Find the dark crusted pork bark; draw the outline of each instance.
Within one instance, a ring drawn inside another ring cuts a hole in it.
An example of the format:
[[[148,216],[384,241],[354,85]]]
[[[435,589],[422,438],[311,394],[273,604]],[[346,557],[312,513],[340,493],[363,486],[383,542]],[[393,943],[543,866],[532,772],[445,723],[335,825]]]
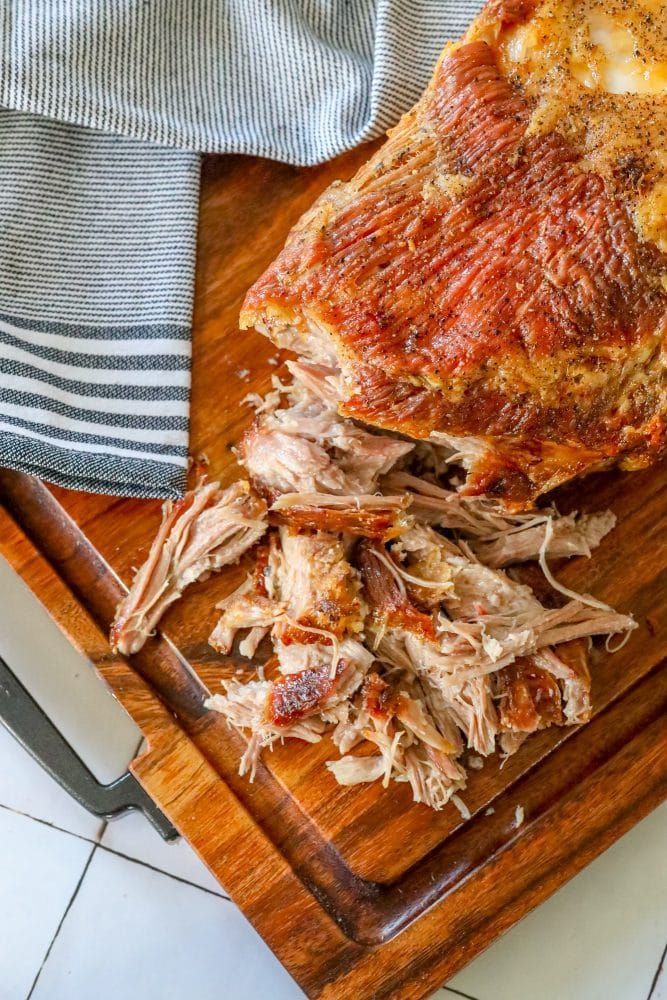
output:
[[[662,67],[667,56],[667,7],[630,0],[602,9],[602,4],[491,0],[461,43],[447,46],[423,96],[390,133],[387,141],[347,183],[334,182],[292,230],[283,251],[249,291],[241,315],[242,327],[254,326],[280,346],[341,370],[340,411],[356,419],[419,439],[437,438],[458,452],[468,472],[467,493],[494,495],[516,509],[529,507],[539,495],[576,476],[615,465],[636,470],[660,459],[667,451],[667,397],[664,362],[667,315],[664,139],[667,119]],[[605,80],[617,80],[617,68],[605,75],[605,50],[598,37],[600,16],[632,42],[635,80],[605,89]],[[652,92],[649,80],[653,65],[660,86]]]

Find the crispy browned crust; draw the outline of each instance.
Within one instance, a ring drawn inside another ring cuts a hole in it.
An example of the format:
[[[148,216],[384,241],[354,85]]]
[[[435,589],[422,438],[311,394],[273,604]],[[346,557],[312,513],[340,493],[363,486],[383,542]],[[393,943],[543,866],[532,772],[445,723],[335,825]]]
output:
[[[532,657],[521,657],[498,672],[496,680],[496,692],[499,697],[498,712],[501,728],[506,731],[529,733],[553,725],[562,725],[564,721],[559,685],[552,675],[537,665]]]
[[[269,516],[270,523],[279,525],[284,524],[296,530],[317,530],[329,533],[345,533],[385,541],[395,536],[400,530],[402,513],[394,508],[380,509],[376,508],[372,509],[357,508],[344,509],[310,506],[294,506],[271,512]]]
[[[389,560],[390,556],[385,551],[372,542],[365,540],[358,545],[356,557],[372,619],[378,623],[408,630],[425,639],[435,641],[437,635],[432,614],[423,613],[402,593],[394,576],[379,556]]]
[[[353,664],[341,657],[337,664],[334,678],[329,667],[308,668],[297,673],[278,676],[275,680],[268,699],[265,715],[265,721],[276,726],[289,726],[302,719],[321,711],[327,699],[332,695],[354,668]]]

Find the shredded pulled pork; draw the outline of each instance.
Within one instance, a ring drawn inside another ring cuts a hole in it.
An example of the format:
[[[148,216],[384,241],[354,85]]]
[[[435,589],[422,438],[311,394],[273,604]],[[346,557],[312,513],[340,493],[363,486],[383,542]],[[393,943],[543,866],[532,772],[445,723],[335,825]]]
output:
[[[497,750],[514,753],[530,733],[548,726],[585,722],[591,713],[587,645],[591,636],[630,631],[636,623],[587,595],[572,594],[554,578],[546,559],[589,556],[615,524],[613,513],[561,516],[554,506],[523,513],[509,511],[491,497],[468,496],[456,489],[448,466],[466,461],[459,442],[409,444],[369,433],[336,413],[339,373],[324,364],[292,363],[293,386],[279,384],[243,444],[242,458],[257,488],[271,499],[272,546],[278,554],[271,593],[248,595],[251,583],[231,597],[211,641],[223,630],[229,650],[236,627],[250,629],[240,648],[248,649],[259,629],[271,635],[279,677],[266,688],[260,726],[242,724],[237,710],[216,696],[209,703],[251,738],[243,766],[256,765],[260,748],[309,721],[308,739],[319,739],[328,727],[341,757],[326,764],[338,782],[347,785],[373,781],[409,783],[414,799],[438,810],[451,801],[466,815],[459,793],[467,780],[460,756],[470,748],[478,761]],[[504,571],[504,567],[533,560],[544,569],[546,580],[571,599],[546,607],[531,589]],[[237,613],[254,601],[242,620]],[[343,656],[346,642],[355,649]]]
[[[417,684],[403,680],[391,680],[375,671],[368,674],[361,693],[353,707],[355,738],[350,740],[350,723],[347,719],[343,728],[340,723],[333,735],[338,747],[350,748],[362,740],[375,746],[377,753],[370,757],[346,755],[339,760],[327,762],[327,766],[339,783],[349,785],[381,779],[386,788],[390,780],[410,783],[414,801],[424,803],[435,809],[441,809],[465,784],[465,771],[456,760],[459,750],[458,742],[451,742],[440,732]]]
[[[341,373],[324,363],[288,362],[294,383],[274,382],[274,390],[256,402],[257,419],[239,449],[254,488],[271,504],[269,512],[246,483],[223,493],[212,483],[166,509],[161,530],[120,611],[113,632],[119,649],[136,650],[166,607],[191,580],[234,559],[269,530],[257,550],[255,567],[241,586],[218,605],[220,616],[209,641],[218,652],[256,658],[261,642],[272,651],[254,681],[229,680],[205,702],[246,738],[239,772],[254,775],[263,750],[286,738],[314,742],[328,735],[340,756],[326,765],[341,786],[370,782],[407,784],[414,800],[437,810],[451,802],[467,819],[470,814],[459,794],[466,788],[466,766],[480,768],[486,755],[515,753],[529,734],[546,727],[584,723],[591,715],[589,652],[591,637],[631,631],[636,622],[593,597],[572,592],[555,577],[548,561],[590,555],[616,522],[612,513],[561,516],[555,507],[512,513],[490,497],[464,495],[454,463],[466,465],[468,441],[410,442],[364,428],[337,413]],[[508,567],[531,561],[542,571],[545,589],[539,595]]]
[[[456,491],[445,489],[426,478],[420,478],[399,470],[384,477],[383,487],[394,491],[405,490],[410,498],[410,510],[422,520],[434,526],[459,532],[467,539],[470,548],[484,564],[494,569],[538,559],[547,538],[546,553],[549,558],[568,558],[581,555],[588,557],[615,525],[616,517],[610,510],[578,517],[574,514],[561,516],[553,506],[528,513],[510,513],[495,500],[482,496],[465,496]],[[549,524],[552,529],[547,539]]]
[[[203,483],[175,503],[169,501],[163,505],[162,522],[145,562],[137,572],[129,592],[117,609],[110,636],[112,648],[126,655],[136,653],[150,636],[167,608],[178,599],[189,584],[222,567],[236,562],[267,531],[266,504],[252,492],[248,483],[242,480],[223,490],[217,482]]]
[[[340,375],[325,365],[297,361],[289,366],[296,382],[288,387],[278,382],[243,444],[242,458],[256,487],[271,499],[269,556],[260,554],[257,573],[221,605],[222,615],[210,642],[227,653],[239,628],[248,630],[238,649],[251,656],[259,639],[270,634],[276,678],[254,682],[262,696],[247,694],[255,714],[239,709],[244,697],[236,681],[207,702],[250,740],[241,768],[254,770],[262,748],[280,736],[317,740],[328,730],[341,757],[326,764],[339,784],[398,781],[409,785],[414,799],[438,810],[450,801],[468,815],[459,795],[467,782],[461,754],[471,749],[478,764],[498,748],[505,754],[515,752],[530,733],[548,726],[586,722],[591,712],[587,645],[591,636],[630,631],[636,623],[593,598],[568,591],[554,578],[546,559],[588,556],[615,524],[613,513],[561,516],[553,506],[525,513],[510,512],[491,497],[468,496],[456,489],[449,466],[465,459],[458,441],[413,444],[368,432],[336,413]],[[545,606],[530,587],[518,581],[503,568],[532,560],[542,567],[557,606]]]
[[[340,710],[359,688],[374,659],[361,641],[367,612],[360,573],[348,560],[348,545],[342,535],[316,531],[297,531],[285,524],[271,534],[268,545],[261,547],[256,569],[240,588],[218,605],[222,613],[209,641],[219,652],[229,653],[238,631],[249,629],[238,650],[247,656],[270,633],[274,652],[270,665],[277,676],[265,683],[261,713],[253,715],[252,732],[257,736],[244,760],[244,767],[254,771],[259,753],[277,737],[300,733],[305,724],[312,742],[329,722],[340,722]],[[224,714],[235,728],[248,729],[242,720],[250,716],[240,714],[237,682],[222,696],[216,695],[206,703]]]
[[[272,682],[259,680],[242,683],[235,679],[223,680],[224,694],[215,694],[206,700],[205,707],[222,713],[231,725],[250,734],[247,748],[240,761],[239,772],[242,776],[247,773],[253,778],[261,750],[265,747],[271,747],[276,739],[282,740],[288,736],[310,742],[317,742],[326,728],[325,722],[316,717],[296,720],[287,725],[271,723],[267,717],[267,708],[273,688]]]

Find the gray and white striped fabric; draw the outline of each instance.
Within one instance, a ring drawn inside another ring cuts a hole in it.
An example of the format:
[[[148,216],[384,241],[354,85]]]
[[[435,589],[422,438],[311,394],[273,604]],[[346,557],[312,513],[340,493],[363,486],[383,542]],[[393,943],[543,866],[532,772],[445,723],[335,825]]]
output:
[[[183,493],[186,472],[190,341],[200,151],[250,153],[297,164],[318,163],[384,131],[419,97],[445,40],[459,36],[480,6],[477,0],[43,0],[0,0],[0,464],[26,471],[68,487],[124,495],[170,497]]]
[[[184,489],[187,458],[191,312],[199,168],[197,154],[170,150],[6,110],[0,112],[0,464],[26,471],[68,487],[126,495],[178,495]]]

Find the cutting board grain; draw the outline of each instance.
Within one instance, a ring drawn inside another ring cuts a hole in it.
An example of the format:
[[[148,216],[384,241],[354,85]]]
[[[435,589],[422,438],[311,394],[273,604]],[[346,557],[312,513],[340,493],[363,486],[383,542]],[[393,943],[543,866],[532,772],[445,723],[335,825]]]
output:
[[[206,642],[216,617],[213,605],[239,582],[244,565],[194,586],[165,619],[162,630],[131,662],[111,653],[105,636],[123,585],[144,557],[159,520],[159,504],[67,492],[15,473],[0,472],[0,551],[12,562],[72,640],[84,651],[146,735],[147,749],[131,769],[196,850],[309,996],[340,998],[424,997],[565,881],[664,798],[667,792],[667,667],[667,467],[641,473],[598,475],[561,493],[564,509],[612,507],[620,522],[591,562],[581,558],[559,569],[562,580],[634,613],[640,625],[626,646],[612,657],[601,647],[594,650],[594,719],[587,727],[546,731],[532,738],[501,770],[495,760],[473,774],[465,798],[473,817],[465,823],[453,807],[437,814],[411,802],[407,786],[339,788],[322,765],[331,753],[326,741],[314,746],[289,743],[268,754],[252,785],[236,773],[241,741],[202,701],[237,664],[214,653]],[[258,334],[237,331],[237,315],[244,292],[280,248],[289,228],[331,179],[349,176],[371,151],[366,146],[320,168],[299,169],[246,158],[210,157],[203,164],[192,392],[192,454],[208,458],[211,474],[229,483],[238,473],[232,448],[253,415],[242,398],[269,388],[276,350]],[[518,828],[514,813],[521,804],[526,821]]]

